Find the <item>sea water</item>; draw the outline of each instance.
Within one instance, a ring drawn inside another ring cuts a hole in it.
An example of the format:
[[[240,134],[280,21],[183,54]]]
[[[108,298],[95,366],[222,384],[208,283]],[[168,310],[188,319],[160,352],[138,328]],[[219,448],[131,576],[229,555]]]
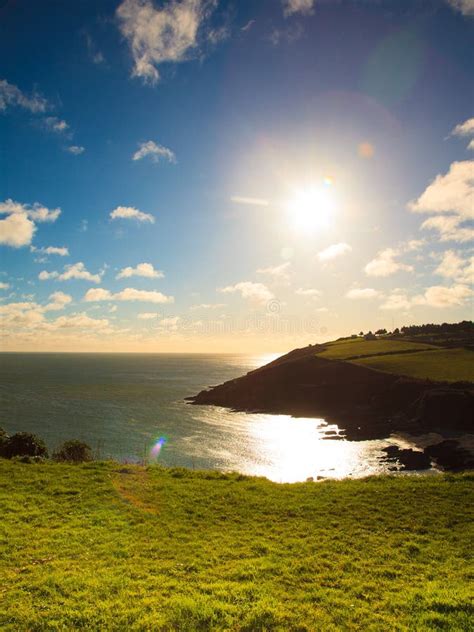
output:
[[[79,439],[88,443],[98,458],[112,458],[127,462],[156,461],[164,465],[203,469],[234,470],[246,474],[264,476],[278,482],[303,481],[310,477],[340,478],[348,476],[361,476],[385,472],[389,466],[380,459],[386,441],[347,441],[336,436],[341,432],[337,426],[328,426],[322,418],[295,418],[285,415],[236,413],[219,407],[190,405],[183,400],[207,387],[237,377],[270,361],[273,356],[177,354],[2,353],[0,357],[0,426],[10,433],[24,431],[36,433],[43,438],[51,451],[66,439]]]

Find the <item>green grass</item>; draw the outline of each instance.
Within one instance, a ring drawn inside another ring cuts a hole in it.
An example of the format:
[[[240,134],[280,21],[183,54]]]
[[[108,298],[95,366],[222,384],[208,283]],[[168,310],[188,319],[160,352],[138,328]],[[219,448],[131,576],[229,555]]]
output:
[[[360,630],[376,632],[384,631],[471,630],[474,619],[469,585],[473,575],[468,556],[472,548],[473,477],[468,475],[382,478],[287,485],[237,475],[96,463],[80,466],[17,463],[0,460],[0,630],[146,630],[319,631]]]
[[[352,361],[356,364],[387,372],[418,378],[426,378],[438,381],[467,381],[474,382],[474,352],[463,349],[441,349],[432,351],[399,355],[391,355],[363,358]]]
[[[433,345],[427,344],[386,339],[368,340],[355,339],[351,340],[346,340],[329,343],[325,350],[316,355],[326,358],[342,360],[361,355],[369,355],[383,353],[390,353],[436,349]]]

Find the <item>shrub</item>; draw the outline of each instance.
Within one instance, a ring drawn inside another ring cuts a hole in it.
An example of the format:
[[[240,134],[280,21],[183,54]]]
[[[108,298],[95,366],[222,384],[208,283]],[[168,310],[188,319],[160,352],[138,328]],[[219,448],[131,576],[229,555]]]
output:
[[[88,461],[92,461],[92,452],[90,446],[87,444],[78,440],[68,440],[62,444],[58,450],[54,452],[53,459],[57,461],[62,461],[78,463]]]
[[[20,432],[6,438],[0,445],[0,454],[6,458],[11,458],[17,456],[46,457],[49,455],[45,444],[42,439],[32,433],[24,432]]]
[[[0,428],[0,445],[2,445],[8,438],[8,436],[5,430],[1,427]]]

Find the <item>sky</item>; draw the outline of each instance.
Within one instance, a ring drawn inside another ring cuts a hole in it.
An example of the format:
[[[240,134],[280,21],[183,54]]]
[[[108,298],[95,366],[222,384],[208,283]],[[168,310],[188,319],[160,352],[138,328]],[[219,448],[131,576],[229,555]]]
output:
[[[276,352],[359,332],[426,322],[454,322],[472,317],[474,182],[474,0],[121,0],[42,1],[2,0],[0,8],[0,346],[3,351]]]

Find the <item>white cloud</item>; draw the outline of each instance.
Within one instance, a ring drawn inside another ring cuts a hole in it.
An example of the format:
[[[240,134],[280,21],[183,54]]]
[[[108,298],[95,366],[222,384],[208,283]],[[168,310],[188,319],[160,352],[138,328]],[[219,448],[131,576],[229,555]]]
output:
[[[474,161],[452,162],[447,174],[437,176],[417,200],[412,201],[409,205],[410,211],[422,213],[441,213],[452,212],[465,220],[474,218],[474,206],[472,201],[474,193]]]
[[[60,281],[64,281],[74,279],[85,280],[96,283],[100,283],[103,273],[103,272],[95,274],[90,273],[86,268],[83,262],[78,262],[74,264],[66,265],[62,273],[55,271],[50,272],[46,271],[41,271],[37,277],[41,280],[45,280],[56,279]]]
[[[56,117],[51,116],[44,119],[43,123],[47,130],[57,133],[61,134],[66,132],[70,128],[67,122]]]
[[[10,288],[10,284],[4,282],[0,282],[0,289],[5,290]]]
[[[101,288],[89,289],[84,297],[85,301],[90,302],[116,300],[119,301],[137,301],[161,304],[174,302],[174,297],[165,295],[157,291],[145,291],[132,288],[128,288],[116,293],[112,293],[108,290]]]
[[[74,329],[90,331],[101,331],[109,328],[109,321],[106,319],[96,319],[92,318],[85,313],[79,313],[66,316],[62,316],[58,318],[50,324],[52,329]]]
[[[232,196],[231,199],[232,202],[239,204],[255,206],[268,206],[269,204],[268,200],[260,198],[249,197],[237,196]]]
[[[58,311],[64,309],[66,305],[72,302],[72,297],[69,295],[59,291],[51,294],[49,298],[51,302],[44,307],[45,311]]]
[[[352,247],[348,244],[343,242],[339,242],[341,243],[334,244],[319,252],[317,256],[319,260],[324,262],[331,260],[335,258],[343,255],[351,251]]]
[[[256,273],[266,275],[272,278],[274,281],[287,283],[290,278],[289,270],[290,272],[291,262],[286,262],[277,266],[273,266],[265,268],[258,268]]]
[[[132,155],[132,160],[137,161],[142,159],[147,156],[150,156],[152,162],[158,163],[161,158],[162,158],[171,163],[176,163],[176,156],[171,150],[150,140],[139,144],[139,149]]]
[[[424,239],[415,239],[407,241],[404,245],[403,250],[406,252],[410,252],[418,250],[422,248],[425,244],[426,243]]]
[[[449,241],[461,242],[462,243],[470,241],[474,239],[474,229],[463,225],[462,220],[459,216],[453,215],[440,215],[429,218],[422,223],[421,229],[426,230],[434,230],[438,232],[440,241],[444,242]]]
[[[133,207],[129,207],[119,206],[110,213],[110,219],[117,219],[119,218],[124,219],[134,219],[140,222],[146,222],[155,223],[155,218],[150,214],[144,213]]]
[[[82,154],[85,150],[86,149],[82,146],[73,145],[66,147],[66,151],[74,155],[78,155]]]
[[[30,247],[31,252],[39,253],[48,255],[69,256],[69,251],[67,247],[55,247],[51,246],[38,248],[34,246]]]
[[[211,13],[216,3],[211,0],[172,0],[157,9],[151,0],[124,0],[117,9],[117,15],[122,33],[130,47],[134,62],[133,76],[141,77],[146,83],[154,84],[158,82],[160,78],[159,66],[164,63],[177,63],[189,59],[198,47],[199,31]]]
[[[202,303],[204,304],[199,304],[193,305],[189,308],[194,311],[197,310],[211,310],[224,308],[227,305],[223,303],[216,303],[210,304]]]
[[[470,150],[474,150],[474,139],[472,139],[469,143],[467,149]]]
[[[401,254],[399,249],[388,248],[378,252],[375,258],[367,264],[364,268],[365,273],[369,276],[384,277],[389,276],[399,271],[405,271],[409,272],[413,271],[413,267],[395,260],[395,258]]]
[[[143,320],[150,320],[155,319],[160,316],[160,314],[156,312],[143,312],[138,314],[138,319]]]
[[[463,305],[466,300],[473,295],[473,291],[467,285],[458,284],[450,287],[442,286],[433,286],[426,289],[424,295],[416,296],[413,300],[414,303],[420,305],[426,305],[432,307],[442,308]]]
[[[474,136],[474,118],[470,118],[463,123],[456,126],[451,133],[457,136]],[[474,6],[474,0],[473,3]]]
[[[307,15],[312,13],[315,4],[315,0],[283,0],[284,13],[286,17],[298,13],[305,14]]]
[[[180,317],[178,316],[174,316],[176,317],[170,317],[164,318],[159,321],[159,323],[162,327],[173,330],[176,330],[179,322],[180,321]]]
[[[134,268],[129,266],[124,268],[117,274],[116,279],[129,278],[133,276],[137,276],[149,278],[164,278],[164,273],[160,270],[154,269],[153,265],[149,263],[140,263]]]
[[[456,252],[449,250],[444,253],[441,261],[434,273],[444,277],[453,279],[457,282],[463,284],[472,285],[474,278],[474,255],[467,259],[463,259]]]
[[[36,93],[29,97],[24,94],[16,85],[11,84],[5,80],[0,80],[0,111],[4,111],[10,106],[18,106],[28,110],[34,113],[47,111],[48,105],[46,99]]]
[[[25,213],[14,213],[3,219],[0,220],[0,244],[6,245],[17,248],[28,245],[31,243],[34,233],[36,229],[34,224]]]
[[[372,288],[355,288],[350,290],[346,293],[346,297],[352,299],[370,299],[379,296],[379,292]]]
[[[302,288],[298,288],[295,292],[296,295],[308,297],[312,297],[316,298],[320,296],[321,296],[321,292],[319,290],[310,288],[306,289]]]
[[[122,301],[138,301],[156,303],[174,303],[174,297],[165,295],[157,291],[145,291],[132,288],[127,288],[113,295],[114,299]]]
[[[409,310],[411,306],[411,301],[404,292],[394,291],[386,298],[385,302],[380,305],[380,309],[387,310]]]
[[[273,294],[264,284],[247,281],[242,281],[234,285],[225,287],[217,290],[222,293],[235,293],[237,292],[241,294],[242,298],[261,304],[269,301],[274,298]]]
[[[11,199],[6,199],[5,201],[0,203],[0,213],[14,215],[12,214],[25,215],[30,219],[36,222],[55,222],[61,213],[61,208],[50,209],[37,202],[31,205],[16,202]]]
[[[85,295],[84,298],[85,301],[90,302],[106,301],[113,300],[113,296],[110,291],[102,288],[94,288],[88,290]]]
[[[474,15],[474,0],[447,0],[450,5],[455,9],[459,11],[464,15]]]

